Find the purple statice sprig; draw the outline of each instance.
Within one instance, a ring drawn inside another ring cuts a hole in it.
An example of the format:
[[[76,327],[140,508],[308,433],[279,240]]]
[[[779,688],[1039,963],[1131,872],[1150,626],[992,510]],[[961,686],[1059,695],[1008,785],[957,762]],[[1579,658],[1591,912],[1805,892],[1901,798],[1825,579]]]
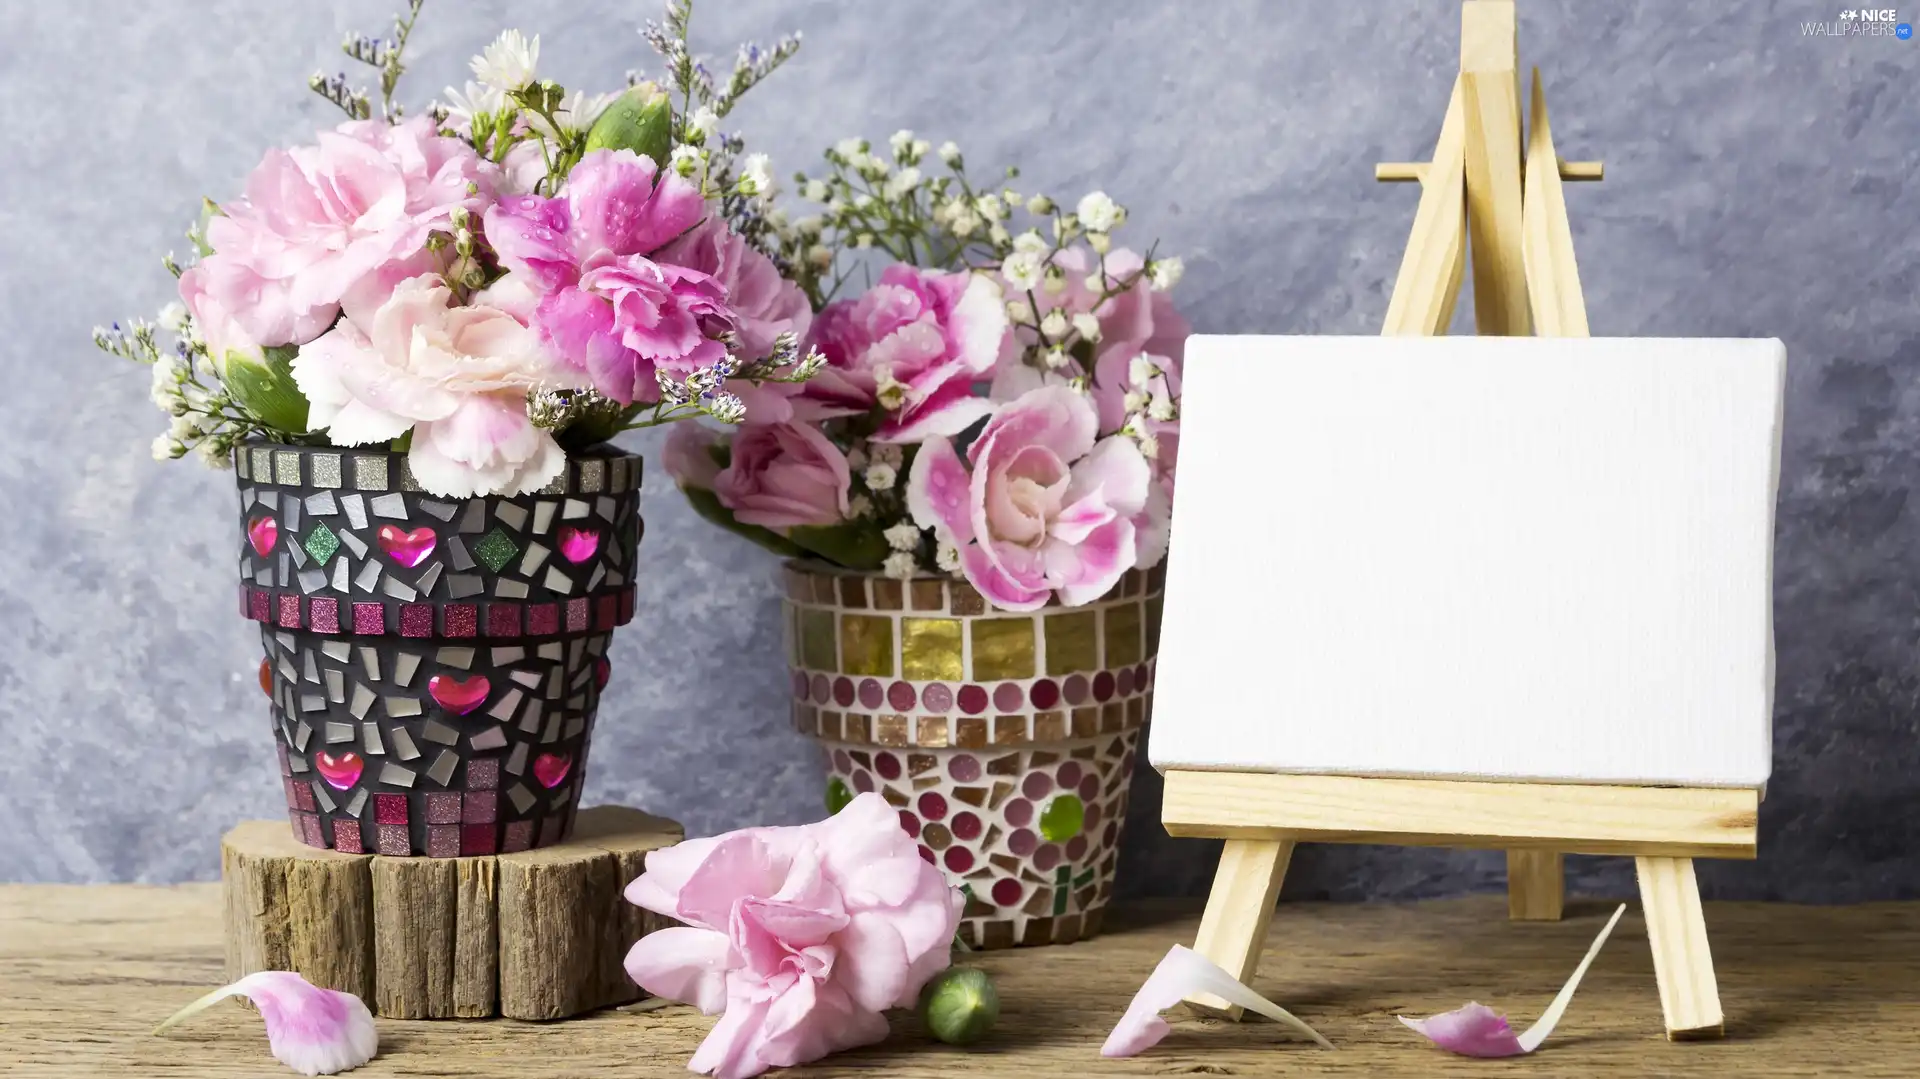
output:
[[[342,51],[349,58],[379,71],[382,116],[390,123],[399,123],[405,110],[393,99],[401,78],[406,70],[404,59],[406,46],[425,0],[408,0],[406,13],[394,16],[392,36],[382,39],[355,32],[347,33],[341,44]],[[367,91],[350,85],[343,71],[329,77],[323,72],[317,72],[308,79],[309,88],[339,108],[354,120],[369,120],[373,114],[371,100]]]

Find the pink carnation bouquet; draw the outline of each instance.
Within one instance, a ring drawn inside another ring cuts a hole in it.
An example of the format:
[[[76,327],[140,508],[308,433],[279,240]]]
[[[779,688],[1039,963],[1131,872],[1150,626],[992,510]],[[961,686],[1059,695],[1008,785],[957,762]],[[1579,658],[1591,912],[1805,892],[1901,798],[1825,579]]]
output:
[[[911,131],[899,131],[883,153],[861,138],[828,149],[824,175],[796,177],[799,194],[822,209],[785,227],[780,257],[813,304],[805,344],[824,364],[809,382],[762,388],[761,406],[731,435],[691,424],[674,430],[665,464],[701,514],[781,554],[899,578],[944,574],[963,578],[1000,610],[1034,610],[1052,601],[1074,607],[1102,596],[1130,569],[1151,567],[1164,557],[1173,494],[1183,342],[1190,329],[1167,295],[1182,273],[1180,259],[1139,253],[1117,244],[1126,209],[1098,190],[1068,207],[1050,197],[974,181],[952,142],[935,150]]]
[[[741,96],[795,53],[797,36],[769,50],[743,46],[732,74],[719,83],[686,49],[690,5],[680,0],[643,33],[666,65],[665,86],[636,78],[616,93],[571,92],[538,72],[539,40],[510,29],[472,60],[473,80],[412,116],[394,98],[422,0],[413,0],[385,40],[350,35],[343,49],[378,76],[379,104],[341,76],[314,75],[309,85],[347,117],[300,147],[269,150],[233,199],[206,203],[201,222],[188,232],[198,259],[185,267],[168,256],[180,295],[159,317],[95,330],[100,348],[152,366],[154,399],[173,419],[153,445],[156,458],[200,457],[221,466],[243,439],[303,445],[381,446],[404,452],[416,482],[438,496],[516,495],[539,490],[561,474],[568,454],[633,429],[701,415],[726,424],[792,415],[786,399],[825,359],[800,352],[814,314],[809,295],[784,262],[791,234],[769,210],[775,188],[765,159],[719,127]]]

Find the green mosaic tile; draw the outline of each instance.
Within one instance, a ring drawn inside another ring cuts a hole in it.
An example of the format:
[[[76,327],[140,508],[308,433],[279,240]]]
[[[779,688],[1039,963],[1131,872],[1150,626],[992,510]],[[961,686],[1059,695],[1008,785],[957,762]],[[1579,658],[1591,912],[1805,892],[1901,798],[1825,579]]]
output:
[[[312,558],[323,567],[341,545],[339,538],[324,522],[318,522],[303,541],[303,547]]]
[[[495,527],[473,546],[472,554],[491,571],[497,573],[518,554],[519,546],[499,528]]]

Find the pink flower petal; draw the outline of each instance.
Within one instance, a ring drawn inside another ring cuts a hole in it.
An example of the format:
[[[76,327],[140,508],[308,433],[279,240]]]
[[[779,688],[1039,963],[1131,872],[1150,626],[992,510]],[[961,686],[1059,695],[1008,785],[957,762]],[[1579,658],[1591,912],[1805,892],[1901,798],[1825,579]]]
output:
[[[1460,1008],[1421,1020],[1398,1017],[1402,1023],[1420,1033],[1441,1048],[1462,1055],[1478,1057],[1502,1057],[1530,1053],[1546,1040],[1565,1011],[1584,975],[1626,910],[1626,904],[1621,904],[1594,940],[1586,954],[1541,1017],[1524,1033],[1515,1038],[1505,1018],[1474,1001]]]
[[[155,1030],[156,1035],[230,996],[245,996],[254,1003],[263,1018],[273,1055],[294,1071],[311,1076],[342,1072],[369,1062],[378,1050],[378,1038],[368,1006],[354,995],[316,987],[295,972],[267,971],[252,974],[203,996],[162,1022]]]
[[[1158,1043],[1171,1029],[1158,1013],[1195,994],[1210,994],[1284,1024],[1330,1050],[1334,1047],[1303,1021],[1254,992],[1211,961],[1184,946],[1174,945],[1142,986],[1100,1050],[1104,1057],[1130,1057]]]
[[[652,932],[635,943],[624,961],[625,969],[635,983],[653,995],[694,1004],[705,1014],[718,1014],[726,1005],[725,973],[734,962],[735,956],[726,935],[711,930],[675,925]]]
[[[962,546],[973,539],[975,531],[969,507],[971,476],[948,440],[941,438],[924,443],[917,451],[909,473],[906,495],[907,507],[915,522],[924,528],[940,528],[949,540]]]

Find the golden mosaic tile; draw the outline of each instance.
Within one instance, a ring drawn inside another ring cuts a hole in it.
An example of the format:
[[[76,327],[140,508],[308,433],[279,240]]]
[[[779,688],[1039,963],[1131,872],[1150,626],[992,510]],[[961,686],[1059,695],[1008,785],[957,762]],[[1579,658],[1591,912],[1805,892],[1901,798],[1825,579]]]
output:
[[[871,595],[873,608],[880,610],[897,611],[903,609],[904,582],[890,578],[877,578],[871,581]]]
[[[834,671],[838,669],[834,615],[831,610],[814,607],[798,608],[798,625],[801,659],[805,667],[822,671]]]
[[[866,715],[849,715],[844,718],[842,740],[849,742],[855,742],[864,743],[872,741],[872,730],[870,717]]]
[[[993,742],[997,745],[1017,744],[1028,740],[1028,717],[1024,715],[998,715],[994,717],[993,734]]]
[[[839,577],[839,599],[842,606],[848,609],[864,609],[868,607],[866,590],[867,578],[856,575],[848,575]]]
[[[1163,597],[1156,595],[1145,600],[1144,608],[1146,651],[1148,657],[1157,656],[1160,643],[1160,635],[1163,607]]]
[[[1093,609],[1045,616],[1046,672],[1053,677],[1075,672],[1096,670],[1099,666],[1097,613]]]
[[[958,680],[964,677],[961,623],[958,619],[931,619],[907,617],[901,619],[902,647],[902,674],[905,678],[919,680]]]
[[[1115,701],[1102,705],[1102,733],[1110,733],[1124,729],[1125,723],[1124,708],[1121,702]]]
[[[920,791],[941,786],[945,781],[944,777],[936,775],[916,777],[911,780],[914,791]]]
[[[812,588],[809,577],[793,566],[782,566],[784,593],[788,598],[799,601],[812,600]]]
[[[979,717],[962,717],[955,721],[954,745],[964,748],[982,748],[988,744],[987,721]]]
[[[984,807],[986,803],[987,789],[982,787],[972,786],[963,786],[955,788],[950,795],[957,801],[979,808]],[[982,843],[982,849],[991,849],[991,843]]]
[[[921,841],[928,847],[937,852],[943,850],[952,844],[952,836],[950,830],[943,824],[930,822],[925,825],[921,834]]]
[[[949,583],[949,590],[951,594],[951,613],[958,615],[979,615],[985,613],[987,607],[984,599],[972,585],[963,581],[954,581]]]
[[[1013,921],[994,920],[981,923],[983,939],[981,945],[984,949],[1002,949],[1012,947],[1015,942]]]
[[[918,716],[915,744],[932,748],[942,748],[949,745],[949,728],[947,718],[942,716]]]
[[[1012,855],[1002,854],[993,854],[988,857],[989,863],[1011,876],[1018,876],[1023,868],[1020,860]]]
[[[831,606],[837,605],[838,600],[835,577],[823,574],[816,574],[811,576],[815,602]]]
[[[1067,717],[1064,711],[1045,711],[1034,714],[1032,737],[1034,741],[1057,741],[1065,738],[1067,734]]]
[[[1142,657],[1141,604],[1134,602],[1126,602],[1109,607],[1104,611],[1105,629],[1105,665],[1110,668],[1129,666],[1139,663]]]
[[[841,713],[823,711],[819,713],[818,724],[821,738],[829,740],[842,740],[842,734],[841,725],[842,717]]]
[[[1006,679],[1027,679],[1035,676],[1035,623],[1033,617],[1003,617],[970,620],[972,677],[973,681],[994,681]]]
[[[907,794],[896,789],[890,785],[883,785],[880,790],[884,798],[889,804],[897,808],[906,808],[910,802]]]
[[[937,767],[938,761],[935,755],[928,753],[912,753],[907,756],[907,771],[910,776],[919,776],[932,771]]]
[[[1071,716],[1071,730],[1074,737],[1088,737],[1099,733],[1099,711],[1096,706],[1073,708]]]
[[[1035,750],[1029,756],[1028,764],[1030,768],[1044,768],[1058,763],[1062,758],[1060,754],[1049,750]]]
[[[1051,889],[1041,888],[1034,891],[1023,908],[1024,912],[1029,915],[1041,915],[1051,908]],[[1034,923],[1028,923],[1030,927]]]
[[[1145,703],[1142,697],[1137,696],[1126,700],[1126,717],[1129,727],[1137,727],[1145,722]]]
[[[909,745],[909,734],[907,717],[899,715],[884,715],[877,718],[875,725],[875,735],[873,740],[879,745],[891,747],[903,747]]]
[[[911,609],[918,611],[945,611],[944,581],[936,580],[916,580],[909,582],[910,603]]]
[[[1013,793],[1015,788],[1012,783],[1003,781],[996,781],[993,786],[987,807],[996,811]]]
[[[851,675],[890,677],[894,675],[893,640],[893,619],[885,616],[842,614],[840,618],[841,672]]]
[[[1021,756],[1017,753],[1010,753],[988,761],[985,769],[988,775],[1019,775],[1021,771]]]
[[[854,762],[863,768],[871,769],[873,766],[871,754],[864,750],[852,750],[850,756]],[[860,716],[863,720],[868,717]]]

